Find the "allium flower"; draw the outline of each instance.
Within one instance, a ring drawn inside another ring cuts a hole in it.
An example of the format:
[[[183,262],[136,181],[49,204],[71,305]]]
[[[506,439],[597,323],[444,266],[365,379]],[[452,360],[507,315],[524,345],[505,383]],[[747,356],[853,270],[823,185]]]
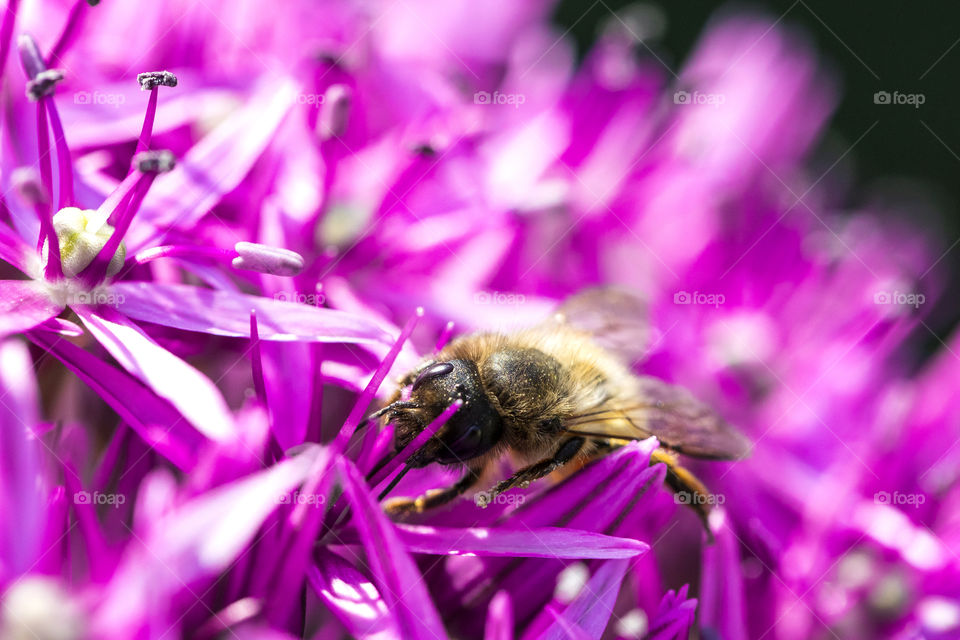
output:
[[[614,16],[580,63],[566,38],[546,25],[550,3],[288,1],[268,10],[256,2],[91,3],[10,1],[0,27],[4,115],[0,215],[0,363],[0,509],[9,525],[0,532],[0,634],[5,637],[496,638],[950,638],[960,634],[960,533],[957,515],[957,339],[919,367],[905,364],[940,288],[937,258],[945,248],[907,228],[879,225],[870,209],[844,212],[826,177],[808,158],[834,103],[835,84],[801,39],[768,20],[744,15],[712,23],[682,69],[670,70],[641,47],[630,15]],[[754,448],[746,461],[689,463],[712,491],[708,536],[684,502],[664,489],[665,466],[651,463],[657,439],[633,441],[577,470],[496,496],[483,492],[407,518],[390,520],[380,503],[451,484],[439,464],[408,472],[410,460],[463,406],[453,402],[401,451],[372,413],[400,376],[458,332],[528,325],[548,317],[561,299],[590,285],[613,283],[644,296],[650,329],[630,349],[635,370],[685,386],[749,436]],[[46,352],[67,367],[51,373]]]

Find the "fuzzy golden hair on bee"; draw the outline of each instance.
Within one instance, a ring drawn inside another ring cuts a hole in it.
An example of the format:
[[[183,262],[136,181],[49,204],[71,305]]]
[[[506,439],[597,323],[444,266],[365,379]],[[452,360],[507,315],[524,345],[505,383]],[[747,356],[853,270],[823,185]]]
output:
[[[403,449],[454,401],[463,404],[406,464],[411,469],[435,463],[465,467],[466,473],[455,485],[412,499],[391,499],[387,510],[398,515],[438,507],[462,495],[489,476],[497,461],[507,455],[521,466],[518,471],[477,496],[480,507],[503,491],[525,486],[562,468],[572,469],[627,442],[657,436],[661,447],[650,460],[667,466],[667,485],[680,496],[699,496],[689,501],[705,523],[708,510],[707,489],[680,462],[676,454],[711,459],[736,459],[748,454],[749,441],[683,388],[634,372],[632,365],[643,357],[648,333],[644,303],[634,295],[614,289],[590,289],[568,299],[551,318],[538,326],[511,332],[481,332],[458,337],[403,378],[396,393],[378,415],[395,426],[395,451]],[[405,388],[410,397],[400,399]]]

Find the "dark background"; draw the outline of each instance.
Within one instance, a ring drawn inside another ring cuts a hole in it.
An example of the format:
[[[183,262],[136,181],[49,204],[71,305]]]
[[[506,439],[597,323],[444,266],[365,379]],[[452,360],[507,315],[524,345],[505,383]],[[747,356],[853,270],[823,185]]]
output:
[[[960,240],[960,95],[960,1],[927,2],[826,0],[769,0],[763,3],[708,2],[701,0],[662,0],[641,4],[657,9],[666,20],[661,35],[645,43],[671,68],[678,71],[711,20],[725,12],[747,11],[763,14],[790,30],[800,31],[813,44],[822,65],[836,76],[840,93],[838,105],[820,148],[813,156],[822,155],[826,167],[876,122],[876,127],[860,140],[838,168],[850,182],[845,208],[880,202],[890,210],[880,212],[879,224],[885,215],[897,215],[932,238],[938,256]],[[620,0],[560,0],[554,18],[561,30],[569,29],[582,55],[614,13],[637,3]],[[960,306],[951,294],[960,284],[960,242],[937,265],[947,277],[945,291],[925,321],[934,335],[919,336],[921,352],[929,353],[948,337],[960,319]],[[926,102],[919,107],[874,104],[873,94],[880,91],[924,94]]]

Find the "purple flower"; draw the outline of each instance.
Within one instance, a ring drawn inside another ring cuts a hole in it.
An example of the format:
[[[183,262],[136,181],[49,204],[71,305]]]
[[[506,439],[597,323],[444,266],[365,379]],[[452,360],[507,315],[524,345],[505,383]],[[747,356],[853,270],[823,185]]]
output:
[[[920,366],[905,365],[941,290],[937,243],[912,229],[878,225],[870,209],[837,213],[844,201],[808,159],[834,106],[835,84],[801,39],[762,18],[743,16],[713,22],[683,67],[671,72],[653,55],[636,55],[637,26],[626,13],[613,18],[580,63],[546,22],[550,3],[292,1],[265,11],[261,2],[167,3],[149,7],[80,1],[7,7],[0,30],[6,121],[0,165],[0,258],[5,264],[0,295],[0,509],[18,529],[0,531],[1,633],[15,637],[290,637],[683,638],[692,633],[727,638],[954,637],[960,627],[957,497],[956,338]],[[629,443],[578,470],[497,496],[483,492],[401,521],[388,519],[381,502],[450,484],[450,473],[436,465],[407,473],[409,459],[463,407],[453,402],[400,452],[370,414],[400,376],[458,332],[539,323],[563,297],[595,284],[615,284],[644,295],[650,330],[630,348],[635,371],[683,385],[749,435],[753,455],[739,462],[689,462],[711,489],[710,543],[694,514],[666,489],[655,438]],[[48,352],[67,370],[44,363]]]

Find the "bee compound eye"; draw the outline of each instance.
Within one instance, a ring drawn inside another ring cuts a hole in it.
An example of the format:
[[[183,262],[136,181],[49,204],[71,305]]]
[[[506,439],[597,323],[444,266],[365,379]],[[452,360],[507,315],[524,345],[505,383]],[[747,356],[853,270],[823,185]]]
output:
[[[480,440],[482,435],[482,431],[480,427],[476,425],[472,425],[468,430],[466,436],[467,441],[472,444],[476,444]]]
[[[441,376],[449,374],[454,368],[453,364],[446,362],[438,362],[421,371],[417,377],[411,389],[415,391],[425,382],[431,379]]]

